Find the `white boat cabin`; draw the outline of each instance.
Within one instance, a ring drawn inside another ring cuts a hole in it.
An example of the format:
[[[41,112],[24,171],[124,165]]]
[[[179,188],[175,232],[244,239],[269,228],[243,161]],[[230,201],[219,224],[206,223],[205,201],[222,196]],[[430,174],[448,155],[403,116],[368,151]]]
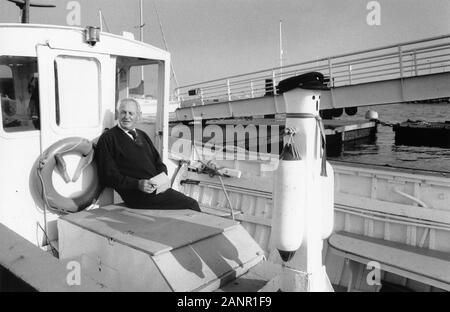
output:
[[[139,86],[144,87],[147,94],[152,94],[157,102],[157,113],[155,126],[149,129],[151,137],[163,158],[167,160],[167,136],[168,112],[164,110],[168,106],[170,56],[168,52],[135,40],[129,35],[120,36],[99,32],[94,28],[86,29],[56,26],[21,24],[1,24],[0,29],[0,87],[2,114],[0,127],[0,222],[38,246],[45,245],[43,229],[47,228],[50,241],[57,239],[56,220],[58,215],[50,211],[44,215],[40,181],[36,173],[38,159],[46,149],[56,142],[69,137],[80,137],[92,140],[98,138],[105,129],[114,126],[117,106],[119,99],[130,96],[130,91]],[[73,196],[84,191],[94,170],[90,166],[76,183],[67,183],[54,171],[52,178],[56,191],[64,196]],[[71,177],[79,157],[73,155],[66,155],[67,169]],[[104,192],[99,200],[101,204],[111,203],[113,199],[112,192]],[[146,81],[141,85],[141,71],[145,72]]]

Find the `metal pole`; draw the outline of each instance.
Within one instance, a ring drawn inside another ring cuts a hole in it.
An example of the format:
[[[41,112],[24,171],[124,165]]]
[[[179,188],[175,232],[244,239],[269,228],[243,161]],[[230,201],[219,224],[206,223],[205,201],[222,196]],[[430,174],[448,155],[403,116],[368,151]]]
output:
[[[352,82],[352,66],[350,63],[348,66],[349,79],[349,83],[351,86]]]
[[[22,23],[29,23],[29,14],[30,4],[30,0],[25,0],[22,10]]]
[[[273,70],[272,73],[272,83],[273,95],[276,95],[277,94],[276,87],[276,77],[275,70]]]
[[[140,0],[140,36],[140,41],[143,42],[144,38],[144,33],[143,26],[144,28],[143,5],[143,0]],[[142,65],[141,70],[141,81],[144,81],[144,68]]]
[[[399,59],[399,66],[400,74],[400,78],[403,78],[404,74],[403,69],[403,60],[402,47],[400,46],[398,47]]]
[[[418,76],[418,69],[417,64],[416,51],[413,52],[414,68],[415,76]]]
[[[143,0],[140,0],[140,27],[139,25],[140,31],[140,41],[143,42],[143,35],[144,37],[143,30]]]
[[[100,29],[101,33],[103,31],[102,28],[103,30],[102,25],[103,25],[102,18],[102,13],[100,9],[99,11],[99,19]]]
[[[282,37],[282,20],[280,20],[279,23],[279,40],[280,58],[280,80],[282,79],[282,75],[283,71],[282,66],[283,68],[283,54]]]
[[[328,66],[329,72],[330,82],[330,86],[333,87],[334,87],[334,79],[333,75],[332,68],[331,58],[328,58]]]
[[[227,88],[228,101],[231,101],[231,93],[230,80],[228,79],[226,80]]]

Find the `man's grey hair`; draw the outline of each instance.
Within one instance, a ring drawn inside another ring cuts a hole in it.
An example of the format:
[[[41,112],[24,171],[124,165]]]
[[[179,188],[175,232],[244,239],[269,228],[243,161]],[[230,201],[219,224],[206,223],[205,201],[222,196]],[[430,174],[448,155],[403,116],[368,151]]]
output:
[[[119,101],[118,109],[120,110],[120,108],[124,103],[131,102],[135,104],[138,114],[141,114],[141,109],[140,105],[137,100],[136,100],[133,98],[124,98]]]

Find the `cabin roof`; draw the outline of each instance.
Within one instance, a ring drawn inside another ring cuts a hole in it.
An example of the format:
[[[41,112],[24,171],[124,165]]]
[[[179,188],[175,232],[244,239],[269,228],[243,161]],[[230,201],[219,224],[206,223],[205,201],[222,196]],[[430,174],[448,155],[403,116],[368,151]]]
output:
[[[85,28],[54,25],[34,24],[0,23],[0,55],[11,55],[36,56],[36,45],[42,44],[57,49],[75,50],[113,55],[120,55],[168,61],[170,58],[170,53],[152,45],[136,40],[122,36],[104,32],[100,32],[100,41],[94,46],[89,45],[84,39],[84,34]]]

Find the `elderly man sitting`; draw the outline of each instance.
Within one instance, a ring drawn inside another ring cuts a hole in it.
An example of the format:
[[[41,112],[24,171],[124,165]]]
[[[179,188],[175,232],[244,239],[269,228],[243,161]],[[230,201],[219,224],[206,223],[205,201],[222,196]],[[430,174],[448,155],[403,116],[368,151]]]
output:
[[[97,144],[96,151],[96,160],[100,182],[104,185],[115,189],[130,208],[145,209],[189,209],[200,211],[197,201],[185,195],[170,188],[166,190],[163,185],[168,178],[163,178],[167,173],[167,168],[162,161],[158,152],[147,134],[135,127],[141,116],[140,107],[136,100],[128,98],[122,100],[119,106],[119,124],[102,134]]]

